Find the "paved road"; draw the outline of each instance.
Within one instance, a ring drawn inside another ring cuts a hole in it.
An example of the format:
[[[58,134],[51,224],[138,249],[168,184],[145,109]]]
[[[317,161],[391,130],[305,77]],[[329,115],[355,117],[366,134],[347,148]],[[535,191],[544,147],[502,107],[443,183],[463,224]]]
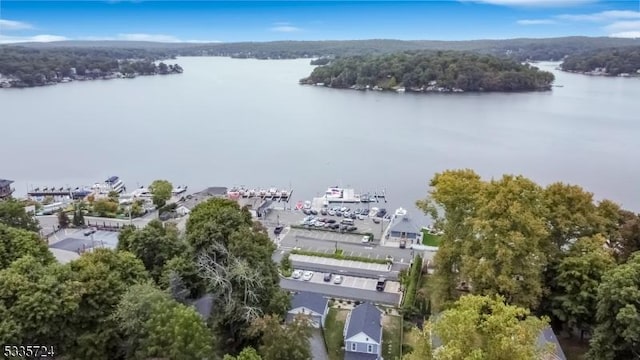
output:
[[[398,306],[400,299],[400,294],[389,293],[353,288],[343,287],[331,285],[303,282],[298,280],[282,279],[281,278],[280,283],[281,288],[296,291],[304,291],[317,293],[332,297],[364,301],[371,301],[377,303]]]
[[[322,333],[320,329],[312,329],[312,335],[310,339],[310,344],[312,356],[312,360],[329,360],[328,354],[326,348]]]

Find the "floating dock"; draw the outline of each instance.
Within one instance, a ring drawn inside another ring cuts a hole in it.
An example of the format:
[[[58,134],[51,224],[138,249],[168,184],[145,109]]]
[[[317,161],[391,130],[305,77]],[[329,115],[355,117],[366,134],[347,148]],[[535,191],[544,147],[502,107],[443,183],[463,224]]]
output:
[[[282,202],[287,202],[290,200],[293,193],[293,189],[288,190],[284,190],[275,188],[263,189],[260,188],[256,189],[250,189],[243,187],[233,187],[227,192],[227,196],[231,199],[248,198],[246,199],[256,198],[275,201]]]
[[[387,196],[385,190],[378,192],[359,194],[353,189],[348,188],[330,187],[323,196],[313,198],[312,203],[312,207],[316,209],[329,206],[331,204],[348,204],[371,203],[387,202],[386,198]]]

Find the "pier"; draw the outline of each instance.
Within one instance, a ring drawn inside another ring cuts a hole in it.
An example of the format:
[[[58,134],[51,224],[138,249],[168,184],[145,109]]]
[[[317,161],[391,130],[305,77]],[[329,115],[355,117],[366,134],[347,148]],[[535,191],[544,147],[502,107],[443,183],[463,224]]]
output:
[[[242,187],[232,187],[227,193],[228,198],[236,200],[241,198],[250,199],[255,199],[270,200],[280,202],[289,202],[293,193],[293,189],[287,190],[281,190],[276,188],[264,189],[250,189]]]

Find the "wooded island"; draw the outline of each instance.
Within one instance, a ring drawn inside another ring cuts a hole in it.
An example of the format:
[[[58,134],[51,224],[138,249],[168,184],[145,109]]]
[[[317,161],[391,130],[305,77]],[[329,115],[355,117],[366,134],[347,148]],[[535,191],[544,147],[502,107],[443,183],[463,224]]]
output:
[[[566,57],[561,65],[561,69],[565,71],[574,72],[592,75],[620,76],[624,77],[629,76],[640,76],[640,46],[638,47],[629,47],[609,49],[602,49],[569,55]]]
[[[435,52],[407,52],[387,55],[371,56],[353,56],[334,59],[326,65],[316,67],[309,77],[300,80],[300,84],[312,84],[338,88],[409,91],[418,92],[437,92],[526,91],[549,90],[554,79],[554,75],[527,64],[522,64],[510,59],[499,58],[494,56],[452,51],[439,51]]]

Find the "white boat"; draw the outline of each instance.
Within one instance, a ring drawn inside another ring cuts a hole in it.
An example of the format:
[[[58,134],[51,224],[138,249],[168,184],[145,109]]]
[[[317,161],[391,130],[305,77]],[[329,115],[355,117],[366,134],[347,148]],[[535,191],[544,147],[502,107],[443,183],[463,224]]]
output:
[[[395,210],[395,215],[396,217],[401,216],[405,216],[407,214],[407,210],[403,208],[399,208]]]
[[[349,189],[341,188],[337,187],[332,187],[328,188],[323,197],[325,199],[330,203],[344,202],[345,203],[357,203],[361,201],[360,196],[356,194],[354,189]]]
[[[303,207],[303,209],[311,209],[311,201],[305,201]]]
[[[178,195],[183,193],[187,191],[187,186],[181,187],[183,186],[178,186],[177,188],[173,188],[172,193],[174,195]]]
[[[379,208],[375,207],[372,207],[369,212],[369,217],[376,217],[377,213],[379,212]]]
[[[135,190],[131,193],[131,196],[134,198],[152,198],[152,194],[147,188],[143,187],[140,188]]]
[[[107,194],[112,191],[119,193],[123,193],[126,189],[125,185],[122,180],[116,176],[112,176],[103,183],[95,183],[92,187],[92,189],[100,194]]]

